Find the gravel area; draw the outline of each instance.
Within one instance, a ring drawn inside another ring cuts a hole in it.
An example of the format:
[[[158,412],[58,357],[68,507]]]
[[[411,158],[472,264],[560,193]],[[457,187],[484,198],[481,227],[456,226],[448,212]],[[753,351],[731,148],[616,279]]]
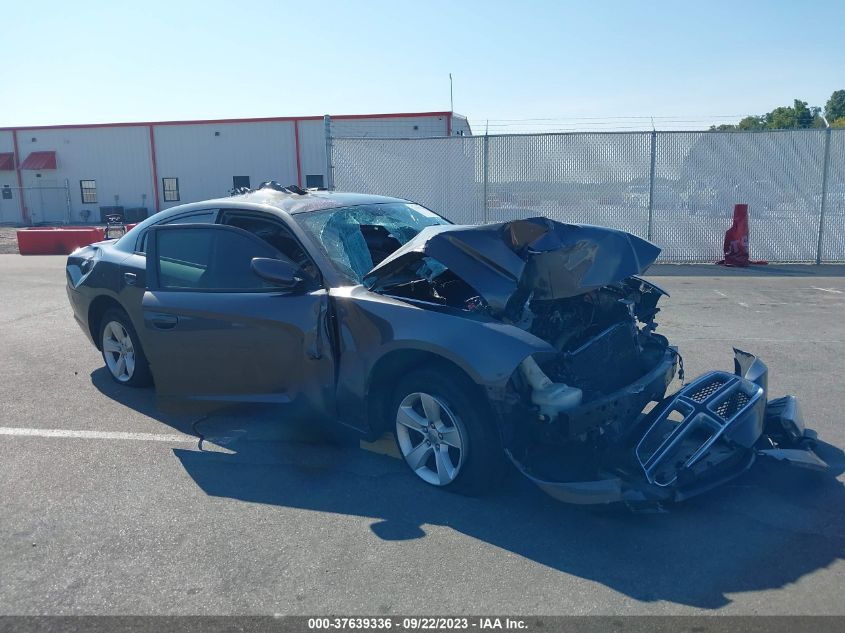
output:
[[[18,254],[18,248],[16,234],[17,229],[8,227],[0,227],[0,254]]]

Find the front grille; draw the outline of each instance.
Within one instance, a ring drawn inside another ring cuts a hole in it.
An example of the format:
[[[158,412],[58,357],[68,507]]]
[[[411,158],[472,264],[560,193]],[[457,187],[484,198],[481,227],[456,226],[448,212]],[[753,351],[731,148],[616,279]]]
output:
[[[739,376],[725,372],[711,372],[677,392],[676,396],[650,414],[651,424],[635,448],[635,453],[649,482],[661,486],[669,486],[676,482],[682,473],[699,463],[701,471],[711,468],[712,448],[728,430],[740,425],[747,430],[750,425],[762,426],[763,408],[755,405],[765,403],[765,391],[760,386]],[[677,419],[673,412],[680,413],[683,420]]]
[[[702,386],[689,396],[692,400],[698,403],[704,402],[706,400],[717,391],[725,384],[725,381],[721,378],[716,377]]]
[[[731,418],[738,412],[750,401],[750,397],[741,391],[736,391],[717,405],[713,411],[722,418],[726,420]]]

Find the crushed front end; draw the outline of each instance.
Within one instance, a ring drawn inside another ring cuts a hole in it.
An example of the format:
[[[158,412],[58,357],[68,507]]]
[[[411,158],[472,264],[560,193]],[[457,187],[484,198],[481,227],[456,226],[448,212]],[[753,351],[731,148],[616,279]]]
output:
[[[624,502],[633,507],[653,507],[661,503],[681,501],[722,484],[749,469],[759,455],[822,471],[828,467],[812,450],[815,434],[805,430],[797,400],[792,396],[767,401],[768,369],[762,361],[747,352],[734,349],[734,373],[713,370],[684,385],[683,361],[677,349],[656,331],[657,303],[666,292],[646,280],[634,276],[571,297],[538,299],[531,295],[513,323],[550,343],[557,353],[535,355],[526,359],[512,378],[510,396],[500,400],[507,454],[520,471],[547,493],[562,501],[580,504]],[[683,386],[667,397],[666,392],[677,374]]]
[[[554,359],[536,365],[545,370],[549,381],[566,379],[580,387],[582,400],[575,406],[549,409],[548,404],[536,396],[537,386],[525,370],[515,375],[514,390],[505,415],[507,454],[518,469],[543,490],[560,501],[577,504],[626,503],[633,508],[653,508],[662,503],[682,501],[720,485],[747,471],[760,455],[823,472],[828,465],[813,452],[814,432],[806,430],[796,399],[791,395],[767,402],[767,366],[753,355],[735,348],[735,372],[714,371],[706,373],[667,397],[666,390],[682,363],[676,349],[665,343],[665,338],[653,333],[653,322],[634,328],[635,353],[625,348],[632,342],[620,337],[612,347],[600,339],[607,331],[582,344],[577,354],[563,352]],[[629,383],[619,361],[635,367],[638,377]],[[587,365],[579,368],[576,358],[598,344]]]
[[[806,431],[794,396],[767,402],[767,367],[753,355],[735,349],[735,373],[711,371],[667,397],[666,391],[676,376],[684,383],[683,361],[677,349],[655,329],[662,289],[639,277],[658,256],[660,248],[629,233],[602,227],[563,224],[542,217],[488,225],[428,227],[376,266],[365,278],[367,288],[431,309],[451,309],[482,322],[492,320],[523,330],[546,344],[548,350],[525,357],[506,385],[487,385],[488,396],[500,425],[506,452],[518,469],[550,495],[563,501],[581,504],[624,502],[633,506],[683,500],[742,474],[761,455],[816,469],[827,467],[812,451],[813,433]]]

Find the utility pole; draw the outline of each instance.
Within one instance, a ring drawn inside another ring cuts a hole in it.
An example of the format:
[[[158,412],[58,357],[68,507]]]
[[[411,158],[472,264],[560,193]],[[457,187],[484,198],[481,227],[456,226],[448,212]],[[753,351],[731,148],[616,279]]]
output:
[[[453,74],[449,73],[450,91],[450,112],[454,112],[453,90],[453,82],[452,75]]]

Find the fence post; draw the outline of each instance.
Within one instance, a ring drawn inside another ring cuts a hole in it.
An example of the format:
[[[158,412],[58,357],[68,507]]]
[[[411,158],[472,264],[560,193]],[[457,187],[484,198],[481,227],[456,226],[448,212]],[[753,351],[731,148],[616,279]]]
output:
[[[650,242],[652,240],[653,230],[653,201],[655,174],[656,152],[656,146],[657,134],[654,129],[651,134],[650,163],[649,188],[648,207],[648,216],[647,237]]]
[[[489,137],[485,133],[483,141],[483,220],[484,224],[488,223],[489,204],[488,197],[489,162]]]
[[[829,169],[830,154],[831,130],[828,126],[825,131],[825,136],[824,159],[820,209],[818,242],[817,249],[816,264],[819,265],[821,261],[823,245],[824,227]]]
[[[333,173],[332,152],[331,119],[330,115],[326,114],[324,117],[324,128],[326,151],[326,188],[330,191],[334,189]]]

